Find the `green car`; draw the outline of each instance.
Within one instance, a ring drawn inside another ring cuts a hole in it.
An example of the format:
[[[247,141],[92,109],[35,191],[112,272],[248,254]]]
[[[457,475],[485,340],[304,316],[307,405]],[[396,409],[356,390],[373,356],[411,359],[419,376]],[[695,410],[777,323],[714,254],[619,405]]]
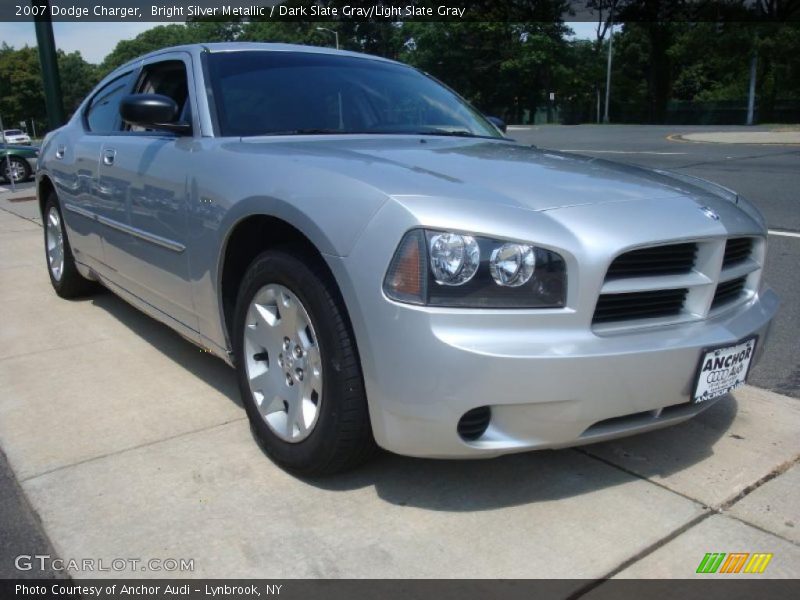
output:
[[[19,182],[26,181],[32,177],[35,171],[39,152],[39,148],[28,146],[18,146],[12,145],[4,146],[0,145],[0,177],[9,183],[13,177],[14,182]]]

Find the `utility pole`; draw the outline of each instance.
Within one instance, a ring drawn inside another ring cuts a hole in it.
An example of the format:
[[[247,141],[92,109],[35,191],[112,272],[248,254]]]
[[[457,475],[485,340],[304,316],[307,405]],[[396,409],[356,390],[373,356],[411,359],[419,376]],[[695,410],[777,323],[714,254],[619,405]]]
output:
[[[596,120],[597,124],[601,123],[601,95],[599,85],[595,87],[596,103]]]
[[[609,43],[607,63],[607,75],[606,79],[605,102],[603,121],[605,123],[609,123],[609,103],[610,99],[611,77],[613,46],[613,39],[614,35],[613,28],[614,25],[613,20],[613,7],[610,15],[609,38]]]
[[[65,121],[63,103],[52,24],[50,13],[49,0],[31,0],[37,7],[41,7],[45,10],[36,11],[38,15],[34,17],[38,51],[42,74],[49,128],[53,130],[61,126]]]
[[[748,108],[746,125],[754,125],[755,96],[758,55],[757,45],[754,49],[750,64],[750,80],[749,87]]]

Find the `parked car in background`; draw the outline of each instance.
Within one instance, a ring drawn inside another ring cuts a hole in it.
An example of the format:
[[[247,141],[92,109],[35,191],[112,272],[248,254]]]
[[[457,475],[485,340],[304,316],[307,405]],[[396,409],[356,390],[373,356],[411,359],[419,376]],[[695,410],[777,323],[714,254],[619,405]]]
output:
[[[12,178],[16,182],[26,181],[31,178],[36,171],[39,149],[28,146],[0,146],[0,175],[6,182],[10,182]]]
[[[28,134],[18,129],[10,129],[8,130],[4,130],[1,137],[6,144],[27,145],[31,145],[31,139]]]
[[[48,270],[55,293],[68,298],[89,292],[97,281],[235,367],[243,402],[257,438],[280,465],[305,474],[331,473],[359,464],[377,445],[403,455],[471,458],[595,442],[688,420],[741,385],[763,350],[778,298],[760,279],[765,262],[767,227],[757,209],[738,195],[706,181],[517,144],[451,90],[409,66],[381,58],[327,49],[275,44],[207,44],[165,49],[120,66],[100,83],[65,125],[45,138],[37,178]]]

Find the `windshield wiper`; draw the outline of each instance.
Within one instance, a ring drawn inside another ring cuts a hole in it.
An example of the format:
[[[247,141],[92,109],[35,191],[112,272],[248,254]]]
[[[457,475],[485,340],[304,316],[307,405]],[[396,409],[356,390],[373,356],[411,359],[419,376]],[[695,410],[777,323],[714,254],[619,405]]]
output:
[[[298,129],[281,131],[269,132],[262,134],[268,136],[280,136],[303,135],[341,134],[349,133],[348,131],[336,129],[316,128],[305,128],[303,129]]]
[[[413,135],[424,135],[441,136],[464,137],[489,137],[487,136],[481,136],[465,130],[452,130],[432,129],[430,130],[421,130],[410,132],[409,133]]]
[[[486,136],[475,134],[465,130],[446,130],[440,129],[418,130],[346,130],[327,128],[301,128],[292,130],[266,132],[258,135],[269,136],[317,135],[360,135],[364,134],[381,135],[423,135],[456,137],[475,138],[500,139],[492,136]]]

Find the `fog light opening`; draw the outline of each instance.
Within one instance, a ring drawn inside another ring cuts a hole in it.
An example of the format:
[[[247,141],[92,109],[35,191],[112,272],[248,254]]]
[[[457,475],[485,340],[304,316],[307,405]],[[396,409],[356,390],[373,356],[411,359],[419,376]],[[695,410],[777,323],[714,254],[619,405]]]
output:
[[[491,408],[488,406],[482,406],[470,410],[463,415],[458,423],[457,430],[460,437],[466,441],[473,441],[479,439],[485,432],[489,425],[491,418]]]

